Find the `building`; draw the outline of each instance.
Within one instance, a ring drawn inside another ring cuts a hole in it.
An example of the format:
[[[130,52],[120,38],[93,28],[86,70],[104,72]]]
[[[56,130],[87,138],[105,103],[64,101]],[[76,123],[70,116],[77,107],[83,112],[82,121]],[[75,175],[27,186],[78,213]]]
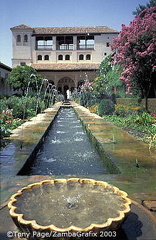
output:
[[[6,79],[7,79],[10,72],[12,72],[10,71],[13,69],[8,66],[0,62],[0,95],[10,95],[16,92],[13,91],[13,89],[10,85],[6,84]]]
[[[58,91],[64,94],[68,88],[71,91],[79,87],[86,78],[93,80],[97,75],[97,70],[102,60],[111,53],[110,44],[114,38],[118,36],[118,32],[106,26],[92,27],[30,27],[24,24],[11,28],[13,45],[13,53],[12,66],[14,67],[18,65],[29,65],[36,69],[41,75],[55,85]]]

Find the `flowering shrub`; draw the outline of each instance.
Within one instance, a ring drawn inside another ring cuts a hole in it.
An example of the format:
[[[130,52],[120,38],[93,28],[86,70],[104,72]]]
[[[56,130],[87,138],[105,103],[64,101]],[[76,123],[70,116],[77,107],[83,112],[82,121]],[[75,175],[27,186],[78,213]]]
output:
[[[24,120],[28,119],[36,115],[36,114],[46,108],[45,107],[44,101],[39,101],[37,106],[37,98],[35,97],[22,97],[12,96],[8,98],[4,98],[0,100],[0,123],[1,127],[0,132],[0,136],[1,140],[2,138],[7,136],[10,134],[11,130],[17,127],[22,124]]]
[[[81,87],[81,90],[79,91],[84,92],[92,92],[93,90],[93,86],[92,88],[93,82],[90,82],[87,78],[84,83]]]
[[[155,33],[156,25],[156,6],[151,8],[146,9],[139,14],[130,24],[129,26],[122,25],[122,29],[118,37],[114,41],[112,45],[112,49],[116,52],[114,60],[123,67],[123,71],[120,79],[123,80],[126,85],[127,90],[126,93],[128,94],[132,94],[132,86],[139,86],[140,89],[142,89],[142,94],[146,99],[146,111],[147,109],[147,98],[151,87],[152,81],[153,72],[156,71],[156,43],[155,41],[156,37]]]
[[[13,129],[20,125],[23,121],[20,119],[14,119],[12,114],[12,110],[14,109],[5,109],[7,110],[3,110],[0,114],[0,126],[1,124],[0,134],[1,138],[2,138],[8,135],[11,131]]]
[[[28,118],[32,117],[36,115],[36,109],[38,113],[45,109],[45,104],[43,100],[38,102],[38,107],[37,104],[37,97],[23,97],[11,96],[11,97],[0,100],[0,112],[3,112],[5,108],[6,109],[12,109],[12,114],[13,118],[27,119]]]
[[[7,123],[11,123],[13,121],[12,110],[13,109],[6,109],[4,112],[3,110],[1,114],[0,112],[0,123],[2,124]]]

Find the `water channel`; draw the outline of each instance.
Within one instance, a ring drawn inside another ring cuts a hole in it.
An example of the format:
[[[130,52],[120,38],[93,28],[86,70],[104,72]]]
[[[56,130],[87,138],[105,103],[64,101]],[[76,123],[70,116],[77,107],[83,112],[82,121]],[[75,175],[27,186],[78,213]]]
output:
[[[109,173],[102,159],[99,154],[94,147],[90,142],[88,137],[80,121],[72,108],[66,107],[68,108],[61,108],[48,133],[44,142],[36,156],[36,158],[30,168],[27,174],[32,175],[76,175],[99,174],[105,174]]]

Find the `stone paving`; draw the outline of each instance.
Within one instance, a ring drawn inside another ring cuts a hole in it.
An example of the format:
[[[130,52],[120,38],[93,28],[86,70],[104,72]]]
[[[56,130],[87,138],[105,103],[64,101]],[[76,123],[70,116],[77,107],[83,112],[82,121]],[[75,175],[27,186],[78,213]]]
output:
[[[109,168],[114,168],[118,170],[116,174],[89,176],[88,177],[106,181],[114,185],[127,192],[130,198],[145,206],[155,217],[156,203],[156,152],[154,149],[149,151],[148,145],[136,139],[128,133],[102,119],[102,118],[95,114],[89,112],[89,110],[73,102],[72,105],[87,131],[91,140],[101,152],[102,155],[108,155],[108,161],[107,163]],[[6,231],[15,227],[6,209],[7,202],[12,194],[22,187],[34,182],[47,179],[63,177],[67,178],[70,176],[17,176],[18,172],[24,164],[26,160],[40,141],[40,139],[44,140],[44,133],[51,123],[51,122],[55,117],[62,103],[56,103],[53,107],[48,109],[42,114],[40,114],[16,129],[14,130],[10,140],[12,145],[8,146],[13,148],[13,161],[12,158],[12,149],[10,155],[6,154],[7,150],[3,152],[5,159],[5,164],[2,164],[1,170],[1,211],[3,222],[0,222],[0,233],[1,231],[0,239],[4,240],[8,239],[6,235]],[[136,167],[136,159],[138,160],[139,168]]]

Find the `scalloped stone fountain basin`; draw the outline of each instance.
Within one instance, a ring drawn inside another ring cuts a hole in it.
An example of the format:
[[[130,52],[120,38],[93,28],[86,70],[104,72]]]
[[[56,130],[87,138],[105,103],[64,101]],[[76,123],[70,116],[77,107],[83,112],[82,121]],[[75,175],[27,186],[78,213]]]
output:
[[[63,233],[64,232],[90,232],[88,231],[99,232],[102,230],[116,230],[120,225],[130,211],[131,200],[127,198],[127,194],[116,187],[102,181],[98,181],[91,179],[69,178],[71,179],[63,179],[47,180],[32,184],[25,187],[12,196],[8,206],[10,210],[10,214],[16,224],[22,232],[26,232],[33,233],[33,231],[47,232],[54,231]]]

